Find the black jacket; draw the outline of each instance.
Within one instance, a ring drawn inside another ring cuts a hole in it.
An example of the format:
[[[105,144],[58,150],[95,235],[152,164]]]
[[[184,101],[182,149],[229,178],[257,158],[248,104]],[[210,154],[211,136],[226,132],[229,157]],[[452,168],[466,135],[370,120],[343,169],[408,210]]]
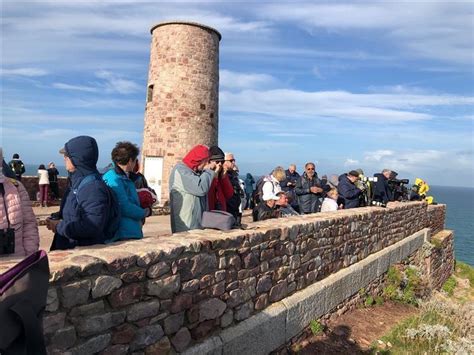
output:
[[[244,196],[244,193],[240,185],[238,174],[233,171],[230,171],[227,173],[228,175],[231,183],[233,187],[234,191],[233,195],[226,201],[227,203],[227,212],[231,213],[236,219],[239,214],[240,214],[239,209],[241,201],[241,200]]]
[[[343,199],[344,208],[346,209],[359,207],[359,197],[362,191],[355,186],[355,184],[350,181],[346,174],[344,174],[339,176],[338,192],[340,197]]]
[[[305,214],[319,212],[321,203],[320,198],[324,197],[326,192],[330,190],[330,185],[323,185],[318,177],[316,172],[312,179],[309,179],[306,172],[297,180],[295,191],[297,196],[299,208],[299,212]],[[322,193],[315,194],[310,191],[310,187],[319,187],[323,189]]]
[[[273,218],[277,218],[280,217],[281,213],[279,209],[275,207],[276,208],[272,208],[267,205],[263,200],[256,208],[256,220],[259,221]]]
[[[47,169],[48,173],[48,176],[50,184],[52,183],[56,183],[58,182],[58,178],[59,172],[56,168],[49,168]]]
[[[377,182],[375,183],[374,190],[374,195],[373,200],[376,201],[381,202],[385,204],[389,201],[393,200],[393,195],[391,190],[388,184],[388,180],[383,174],[379,173],[375,174],[374,173],[374,177],[377,177]]]

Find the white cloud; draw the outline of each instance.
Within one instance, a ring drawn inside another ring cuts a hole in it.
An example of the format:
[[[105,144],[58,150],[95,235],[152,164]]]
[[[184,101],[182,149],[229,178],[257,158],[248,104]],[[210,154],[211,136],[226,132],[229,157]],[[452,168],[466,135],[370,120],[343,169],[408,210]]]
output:
[[[409,2],[403,3],[395,2],[363,3],[347,4],[333,3],[321,4],[301,3],[296,6],[288,3],[278,4],[271,3],[260,6],[257,12],[261,18],[276,21],[292,23],[307,29],[311,33],[325,29],[337,34],[350,32],[357,36],[365,31],[370,31],[372,35],[377,34],[384,40],[403,48],[405,56],[417,56],[427,58],[471,65],[473,60],[472,43],[473,21],[472,23],[473,9],[471,2],[433,2]]]
[[[24,67],[26,68],[7,69],[3,68],[0,70],[0,74],[6,76],[16,76],[35,77],[44,76],[48,74],[48,71],[42,69],[29,67]]]
[[[105,83],[104,85],[106,90],[109,92],[116,92],[122,94],[128,94],[137,92],[145,90],[141,86],[136,83],[132,81],[121,77],[108,71],[100,71],[96,73],[97,78],[104,79]]]
[[[303,118],[318,119],[322,117],[371,122],[403,122],[427,120],[433,118],[431,114],[424,112],[427,108],[439,106],[473,105],[474,97],[447,95],[386,94],[358,94],[345,91],[328,91],[308,92],[299,90],[283,89],[276,90],[246,90],[236,93],[225,91],[220,92],[220,104],[228,111],[257,114],[263,114],[286,119],[290,117],[294,119]]]
[[[360,163],[358,162],[360,161],[353,159],[349,158],[348,157],[344,163],[344,166],[354,166]]]
[[[56,83],[53,83],[52,86],[53,88],[65,90],[79,91],[90,92],[97,92],[99,88],[95,87],[86,86],[78,85],[74,85],[63,83],[58,83],[60,82]]]
[[[220,87],[226,89],[256,89],[271,86],[276,84],[277,80],[272,76],[267,74],[253,73],[248,73],[236,72],[228,70],[223,69],[219,71],[219,76]]]
[[[103,79],[103,82],[98,82],[94,83],[94,86],[78,85],[69,84],[63,83],[53,83],[52,87],[59,89],[89,92],[102,92],[109,93],[130,94],[144,90],[142,87],[133,81],[123,78],[111,72],[107,71],[99,71],[95,73],[96,78]]]

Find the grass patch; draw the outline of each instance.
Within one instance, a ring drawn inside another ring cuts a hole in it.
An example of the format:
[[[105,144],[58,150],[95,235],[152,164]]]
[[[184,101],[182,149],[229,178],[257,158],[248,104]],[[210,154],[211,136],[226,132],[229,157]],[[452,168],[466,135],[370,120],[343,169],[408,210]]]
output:
[[[450,276],[447,280],[442,287],[442,288],[449,296],[453,296],[455,287],[456,287],[457,283],[453,276]]]
[[[316,320],[312,320],[310,323],[310,328],[313,335],[318,335],[322,333],[324,329],[324,327],[320,322]]]
[[[474,287],[474,268],[467,264],[462,262],[456,261],[455,272],[456,276],[463,278],[468,279],[470,283],[470,287]]]
[[[469,339],[469,335],[472,329],[471,320],[466,314],[468,311],[468,306],[460,306],[450,299],[442,298],[436,299],[420,304],[420,313],[405,320],[397,325],[388,333],[381,338],[382,345],[390,343],[390,348],[382,347],[377,340],[372,345],[372,353],[383,354],[383,353],[398,354],[422,354],[445,353],[467,353],[474,347],[474,343]]]
[[[409,267],[403,270],[397,268],[392,266],[389,269],[387,273],[387,279],[386,286],[383,291],[383,297],[387,299],[409,304],[417,305],[418,301],[417,296],[423,292],[423,288],[422,281],[418,273],[418,270],[412,267]]]

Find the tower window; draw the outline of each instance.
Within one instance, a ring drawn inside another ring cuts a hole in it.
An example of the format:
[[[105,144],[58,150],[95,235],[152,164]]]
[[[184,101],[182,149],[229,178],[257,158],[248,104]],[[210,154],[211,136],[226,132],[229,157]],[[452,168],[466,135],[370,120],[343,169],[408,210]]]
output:
[[[147,95],[147,102],[152,102],[153,98],[153,93],[154,85],[152,84],[148,86]]]

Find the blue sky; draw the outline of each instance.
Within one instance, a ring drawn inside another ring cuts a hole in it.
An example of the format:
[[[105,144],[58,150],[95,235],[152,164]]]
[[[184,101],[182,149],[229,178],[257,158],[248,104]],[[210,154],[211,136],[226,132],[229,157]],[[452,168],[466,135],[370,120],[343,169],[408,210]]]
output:
[[[61,159],[57,152],[64,142],[77,135],[86,134],[96,137],[101,149],[99,165],[106,166],[113,144],[120,140],[130,140],[141,146],[149,55],[151,26],[161,21],[173,19],[196,21],[213,27],[221,32],[220,61],[219,141],[222,148],[235,153],[241,172],[266,173],[277,165],[297,164],[299,171],[306,161],[315,161],[320,174],[341,173],[361,166],[368,175],[387,167],[397,171],[402,178],[423,177],[431,184],[474,187],[473,93],[474,89],[474,6],[472,2],[265,2],[211,2],[41,1],[3,0],[2,4],[1,97],[1,144],[7,157],[18,151],[25,162],[37,164]]]

